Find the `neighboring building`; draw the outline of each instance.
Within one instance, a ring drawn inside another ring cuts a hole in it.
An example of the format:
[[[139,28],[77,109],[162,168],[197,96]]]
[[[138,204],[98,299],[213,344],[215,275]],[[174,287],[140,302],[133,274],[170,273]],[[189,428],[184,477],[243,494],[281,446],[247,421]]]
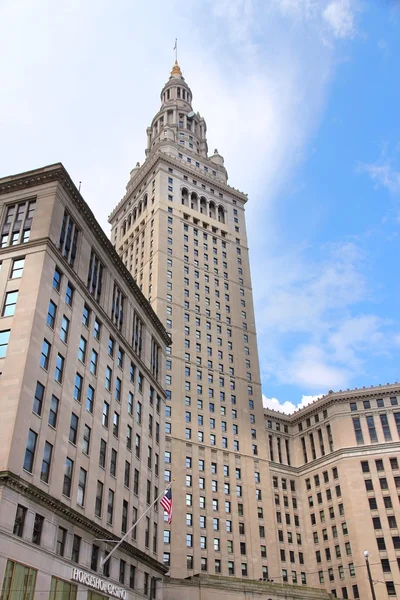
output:
[[[324,587],[335,596],[343,598],[371,598],[363,551],[369,550],[372,576],[378,600],[399,595],[400,581],[400,386],[395,384],[328,394],[305,408],[289,416],[265,409],[265,418],[272,489],[274,494],[274,527],[272,543],[278,547],[281,561],[280,569],[270,574],[276,582],[281,571],[290,572],[292,558],[298,547],[292,517],[294,497],[290,488],[290,481],[295,481],[296,493],[296,509],[300,516],[302,541],[308,585]]]
[[[169,600],[226,600],[227,597],[231,600],[333,600],[333,596],[324,591],[306,586],[295,586],[288,584],[279,584],[219,576],[209,576],[202,574],[183,580],[164,578],[164,599]]]
[[[121,598],[156,597],[157,583],[166,570],[157,558],[162,555],[162,513],[156,504],[100,572],[100,561],[114,546],[99,540],[118,540],[163,489],[165,345],[169,343],[165,330],[123,264],[61,164],[0,179],[0,302],[0,421],[0,578],[3,600],[19,598],[76,598],[95,600],[113,595]]]
[[[270,516],[274,511],[267,447],[264,441],[264,420],[244,208],[248,197],[226,183],[228,178],[223,158],[217,151],[208,157],[205,120],[192,110],[192,94],[176,62],[161,94],[161,106],[147,131],[147,161],[133,169],[124,197],[110,216],[112,243],[170,334],[173,342],[166,360],[166,430],[165,480],[177,479],[173,485],[174,518],[171,526],[164,526],[164,562],[169,567],[171,577],[183,578],[200,572],[259,580],[280,568],[277,546],[270,533]],[[298,549],[293,567],[298,584],[306,585],[303,551]]]

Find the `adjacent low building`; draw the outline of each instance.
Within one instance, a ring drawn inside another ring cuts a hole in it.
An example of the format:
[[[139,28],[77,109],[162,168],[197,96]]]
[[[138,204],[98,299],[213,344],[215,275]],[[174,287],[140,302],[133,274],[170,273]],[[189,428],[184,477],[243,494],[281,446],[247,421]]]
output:
[[[167,569],[159,561],[163,540],[162,515],[157,502],[147,513],[116,553],[100,568],[105,555],[163,490],[165,347],[170,343],[166,332],[61,164],[0,179],[0,311],[0,574],[3,600],[41,598],[123,598],[159,597],[158,585]]]
[[[371,598],[364,553],[368,551],[377,600],[398,596],[400,587],[400,384],[395,384],[329,393],[291,416],[265,409],[265,424],[274,506],[272,532],[269,545],[278,549],[278,563],[270,564],[270,576],[276,582],[295,582],[294,557],[300,547],[304,549],[304,566],[308,585],[324,588],[337,597],[346,599]],[[298,515],[298,527],[294,521],[293,511]]]

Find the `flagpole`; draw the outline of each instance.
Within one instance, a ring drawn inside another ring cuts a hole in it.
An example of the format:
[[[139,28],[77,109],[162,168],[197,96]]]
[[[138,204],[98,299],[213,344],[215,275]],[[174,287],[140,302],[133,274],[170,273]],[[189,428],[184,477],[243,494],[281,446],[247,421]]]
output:
[[[101,560],[100,565],[101,572],[104,566],[104,565],[111,557],[121,544],[124,542],[131,532],[148,512],[157,502],[160,498],[164,496],[165,492],[171,487],[174,480],[176,479],[173,479],[158,497],[148,507],[126,533],[119,541],[116,545],[111,551],[105,558]],[[112,540],[109,541],[112,543]]]
[[[177,41],[177,37],[175,40],[175,49],[176,61],[177,63],[177,56],[178,50]]]

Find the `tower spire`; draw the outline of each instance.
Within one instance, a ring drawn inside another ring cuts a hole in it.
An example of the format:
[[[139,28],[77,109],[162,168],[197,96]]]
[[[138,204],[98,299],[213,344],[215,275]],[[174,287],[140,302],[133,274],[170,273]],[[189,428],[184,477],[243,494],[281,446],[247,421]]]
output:
[[[177,62],[178,51],[177,38],[175,38],[175,44],[173,49],[175,52],[175,61],[177,64],[178,60]]]

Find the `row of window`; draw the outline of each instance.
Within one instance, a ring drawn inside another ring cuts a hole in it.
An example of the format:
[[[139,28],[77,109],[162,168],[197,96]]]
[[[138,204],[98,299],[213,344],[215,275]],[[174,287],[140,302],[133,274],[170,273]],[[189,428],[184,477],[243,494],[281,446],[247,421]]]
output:
[[[365,414],[365,420],[367,425],[370,441],[372,443],[378,443],[378,436],[375,423],[375,415],[371,414]],[[392,441],[392,434],[387,414],[384,413],[379,414],[379,418],[383,435],[385,441]],[[357,444],[362,445],[365,443],[361,419],[360,417],[353,417],[352,420]],[[393,412],[394,421],[397,429],[397,434],[400,438],[400,412]]]

